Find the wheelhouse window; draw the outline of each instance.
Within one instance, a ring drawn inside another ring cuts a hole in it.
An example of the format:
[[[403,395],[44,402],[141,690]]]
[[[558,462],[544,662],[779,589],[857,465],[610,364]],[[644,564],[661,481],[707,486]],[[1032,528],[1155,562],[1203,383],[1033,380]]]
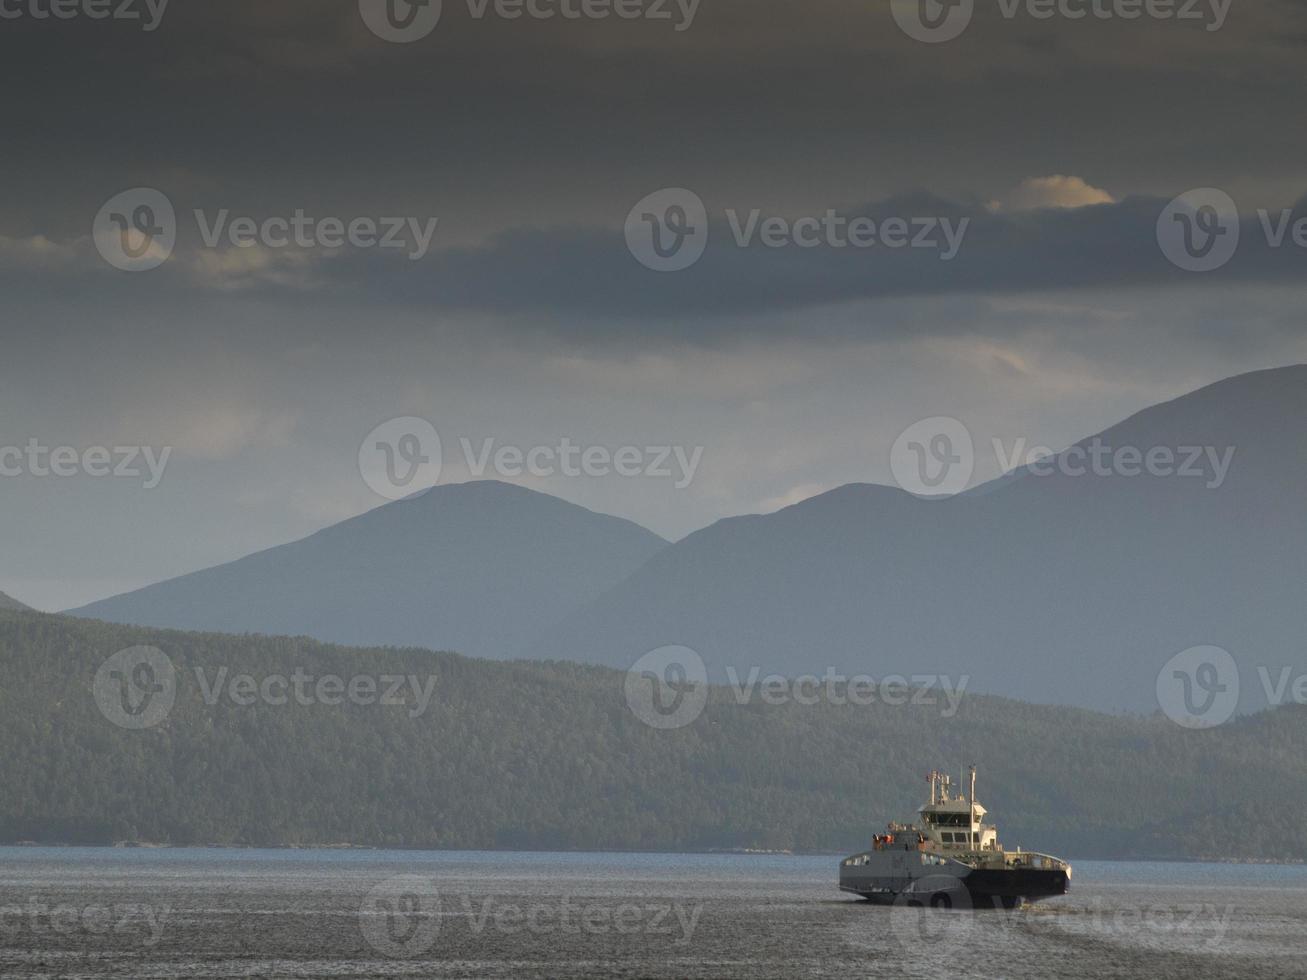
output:
[[[971,828],[971,817],[969,813],[962,813],[940,813],[926,814],[925,820],[936,827],[952,827]]]

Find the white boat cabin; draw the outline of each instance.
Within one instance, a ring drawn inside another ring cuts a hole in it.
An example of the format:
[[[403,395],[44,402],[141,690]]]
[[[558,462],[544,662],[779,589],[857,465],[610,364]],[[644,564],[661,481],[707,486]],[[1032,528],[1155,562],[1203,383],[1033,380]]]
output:
[[[953,793],[949,775],[937,772],[930,773],[931,794],[930,802],[918,809],[920,819],[915,828],[941,849],[947,851],[972,851],[999,850],[996,825],[984,823],[987,810],[974,799],[974,768],[971,774],[971,790],[968,796]]]

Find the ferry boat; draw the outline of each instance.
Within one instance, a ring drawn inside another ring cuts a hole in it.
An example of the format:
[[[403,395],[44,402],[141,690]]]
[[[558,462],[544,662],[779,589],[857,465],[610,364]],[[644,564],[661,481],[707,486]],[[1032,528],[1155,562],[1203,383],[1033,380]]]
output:
[[[870,850],[845,858],[840,865],[839,888],[876,903],[917,905],[941,908],[1014,908],[1020,904],[1067,893],[1073,869],[1064,859],[1025,850],[1006,851],[998,842],[997,827],[986,821],[987,810],[975,800],[976,768],[970,767],[970,787],[967,796],[953,793],[950,776],[937,771],[930,772],[930,801],[918,809],[919,820],[912,824],[889,823],[887,833],[875,836]]]

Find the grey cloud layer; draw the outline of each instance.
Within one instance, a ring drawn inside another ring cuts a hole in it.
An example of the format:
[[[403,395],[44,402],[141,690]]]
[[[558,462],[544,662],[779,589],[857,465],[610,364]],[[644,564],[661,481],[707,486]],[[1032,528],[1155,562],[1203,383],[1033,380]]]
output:
[[[619,231],[571,227],[507,232],[481,248],[435,248],[418,262],[392,250],[322,249],[312,252],[202,248],[196,222],[178,202],[183,228],[190,226],[176,255],[160,270],[126,275],[105,265],[85,238],[61,245],[43,241],[0,240],[1,281],[11,299],[37,300],[54,288],[71,295],[87,289],[103,300],[147,304],[197,293],[218,296],[225,292],[274,301],[441,313],[481,313],[569,323],[584,333],[590,320],[642,322],[653,333],[678,330],[686,319],[711,320],[711,332],[756,331],[747,314],[807,309],[864,300],[950,294],[1002,295],[1083,288],[1298,282],[1307,264],[1307,250],[1286,239],[1280,248],[1269,246],[1260,216],[1245,215],[1239,251],[1226,267],[1200,277],[1177,269],[1163,256],[1154,231],[1166,201],[1136,196],[1119,203],[1005,214],[920,194],[902,196],[870,206],[837,211],[843,217],[917,217],[946,221],[955,233],[965,228],[954,258],[945,262],[938,250],[878,244],[865,248],[739,246],[734,228],[712,200],[707,205],[713,217],[708,249],[696,266],[676,274],[656,274],[636,263]],[[803,335],[820,335],[824,328],[817,322],[802,329]],[[1307,198],[1291,213],[1307,220]],[[931,232],[942,244],[944,231]]]
[[[1028,176],[1076,173],[1116,194],[1167,193],[1203,185],[1307,178],[1307,133],[1296,122],[1307,91],[1301,63],[1307,8],[1292,2],[1238,4],[1218,33],[1177,23],[1007,20],[981,1],[973,28],[953,43],[931,46],[906,38],[889,16],[889,2],[799,4],[774,0],[705,0],[691,31],[642,22],[476,21],[451,0],[435,34],[415,46],[389,45],[367,33],[352,2],[174,2],[152,34],[114,23],[6,21],[0,35],[3,74],[22,95],[0,105],[5,132],[29,135],[6,146],[0,234],[68,239],[81,233],[101,202],[126,186],[167,186],[208,206],[274,213],[300,205],[325,211],[441,214],[457,240],[524,227],[602,224],[616,208],[658,186],[683,185],[715,199],[740,194],[762,207],[811,209],[835,201],[874,200],[918,186],[952,198],[1001,193]]]

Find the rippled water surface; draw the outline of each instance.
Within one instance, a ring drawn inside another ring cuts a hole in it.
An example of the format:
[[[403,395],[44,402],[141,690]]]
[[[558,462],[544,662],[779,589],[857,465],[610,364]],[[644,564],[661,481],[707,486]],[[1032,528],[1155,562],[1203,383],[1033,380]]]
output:
[[[1014,912],[954,912],[876,907],[846,897],[834,886],[837,858],[748,855],[591,855],[343,851],[167,850],[0,848],[0,977],[721,977],[885,977],[1058,978],[1089,977],[1208,978],[1307,977],[1307,869],[1302,867],[1076,862],[1071,895]]]

